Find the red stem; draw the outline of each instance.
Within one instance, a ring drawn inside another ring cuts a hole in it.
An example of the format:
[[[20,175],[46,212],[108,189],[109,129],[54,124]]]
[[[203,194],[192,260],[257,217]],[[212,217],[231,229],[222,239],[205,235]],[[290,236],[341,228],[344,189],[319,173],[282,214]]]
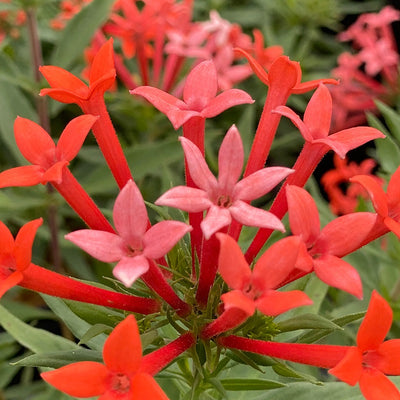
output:
[[[218,343],[225,347],[259,354],[271,357],[274,357],[289,361],[305,364],[327,369],[335,367],[344,357],[348,351],[352,348],[351,346],[329,345],[308,344],[296,343],[283,343],[264,341],[245,338],[233,336],[222,337],[218,339]]]

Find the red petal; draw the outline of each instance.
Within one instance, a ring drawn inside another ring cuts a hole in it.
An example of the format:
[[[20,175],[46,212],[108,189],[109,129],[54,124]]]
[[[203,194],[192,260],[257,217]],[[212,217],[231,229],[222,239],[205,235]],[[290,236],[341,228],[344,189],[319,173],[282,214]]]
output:
[[[70,121],[62,133],[59,140],[58,140],[56,152],[58,160],[62,160],[71,161],[78,153],[81,148],[86,137],[89,131],[95,122],[98,118],[97,116],[87,115],[82,115]]]
[[[114,62],[113,40],[111,37],[100,49],[95,56],[92,64],[90,68],[89,79],[91,85],[96,81],[102,78],[111,72],[115,75]]]
[[[331,84],[338,85],[340,81],[333,79],[328,78],[325,78],[321,79],[313,80],[302,83],[297,84],[292,90],[291,92],[294,94],[302,94],[314,89],[318,87],[321,83],[326,84]]]
[[[155,380],[151,375],[142,373],[137,373],[133,378],[131,382],[131,395],[130,399],[147,400],[168,400],[168,398],[162,390]]]
[[[310,131],[313,138],[316,139],[328,136],[331,124],[332,108],[332,98],[329,90],[324,84],[320,84],[310,100],[305,111],[303,121]]]
[[[363,372],[362,363],[362,354],[358,348],[351,347],[344,357],[335,367],[330,369],[328,372],[349,385],[354,386],[359,380]]]
[[[253,281],[258,290],[262,291],[276,288],[288,275],[293,269],[294,269],[299,250],[300,240],[297,236],[290,236],[276,242],[271,246],[267,250],[259,259],[253,269]]]
[[[59,161],[46,170],[43,174],[41,183],[54,182],[52,183],[60,184],[62,183],[63,175],[64,168],[69,165],[68,161]]]
[[[38,228],[42,225],[43,221],[42,217],[24,224],[26,225],[22,226],[17,235],[15,241],[15,246],[14,253],[16,261],[16,268],[20,271],[22,271],[28,267],[31,261],[32,246]]]
[[[387,197],[389,209],[393,207],[397,206],[400,198],[400,166],[392,175],[388,184],[387,191]]]
[[[366,368],[361,376],[359,383],[360,389],[366,400],[400,400],[400,395],[399,391],[395,385],[383,374],[379,371],[371,368]]]
[[[33,186],[38,184],[42,182],[43,178],[44,171],[41,166],[33,165],[18,167],[7,170],[0,173],[0,188],[16,186]]]
[[[255,301],[256,307],[261,312],[266,315],[272,316],[276,316],[294,308],[302,306],[311,305],[313,302],[304,292],[297,290],[285,292],[281,292],[273,290],[268,290],[259,299]]]
[[[218,181],[219,187],[222,193],[231,193],[242,172],[244,157],[244,153],[242,141],[239,132],[234,124],[228,131],[220,147],[218,159],[218,172],[219,170]]]
[[[253,315],[255,311],[255,302],[251,299],[244,295],[241,290],[234,290],[223,294],[221,298],[224,304],[224,312],[226,312],[233,309],[237,309],[241,310],[246,314],[245,318],[249,317]],[[228,329],[230,329],[238,325],[237,320],[234,325]],[[239,319],[243,319],[242,315]]]
[[[34,122],[24,118],[17,117],[14,124],[14,131],[16,142],[22,154],[31,164],[38,165],[47,166],[46,154],[48,155],[55,150],[55,145],[53,140],[45,130],[39,125]]]
[[[109,372],[103,364],[95,362],[86,361],[71,364],[52,371],[42,373],[41,376],[45,381],[59,390],[71,396],[82,397],[86,397],[99,396],[107,390],[107,380]]]
[[[393,339],[384,342],[380,345],[377,351],[379,355],[379,361],[378,365],[371,365],[378,369],[386,375],[400,375],[400,339]]]
[[[129,375],[134,373],[139,369],[142,357],[142,350],[140,337],[138,327],[134,315],[130,315],[117,325],[105,342],[103,350],[103,357],[105,364],[111,371],[123,373]]]
[[[247,58],[248,62],[253,71],[257,76],[265,85],[269,85],[269,81],[268,74],[260,64],[247,52],[239,48],[235,48],[235,53],[238,53],[243,56]]]
[[[217,94],[218,85],[217,80],[217,72],[213,60],[208,60],[202,62],[192,69],[186,79],[183,92],[183,99],[190,109],[201,112]]]
[[[300,82],[301,78],[301,71],[300,66],[298,62],[291,61],[288,56],[280,56],[272,63],[270,68],[268,76],[269,82],[269,86],[275,86],[281,90],[290,93],[293,88]]]
[[[384,225],[391,231],[399,238],[400,238],[400,223],[389,217],[386,217],[384,220]]]
[[[393,313],[389,305],[385,299],[379,295],[377,291],[373,290],[371,298],[365,317],[360,326],[357,336],[357,344],[361,351],[376,350],[382,343],[390,329],[393,317]]]
[[[6,253],[12,253],[14,250],[14,239],[10,231],[6,225],[1,221],[0,222],[0,245],[1,253],[5,254]]]
[[[325,255],[322,257],[314,259],[314,270],[319,279],[320,279],[327,284],[345,291],[361,299],[363,295],[362,290],[362,283],[359,275],[356,269],[350,265],[350,264],[339,258],[331,255]]]
[[[238,244],[233,238],[228,235],[217,232],[216,236],[220,242],[220,251],[218,261],[218,270],[224,280],[231,289],[236,289],[243,290],[250,283],[251,275],[251,271]]]
[[[13,271],[9,276],[4,279],[0,279],[0,299],[8,290],[17,285],[22,281],[24,277],[22,273],[19,271]]]
[[[290,227],[293,234],[301,237],[301,238],[307,246],[312,246],[320,233],[320,224],[318,210],[314,200],[310,194],[305,189],[291,185],[286,185],[286,193],[288,205]]]

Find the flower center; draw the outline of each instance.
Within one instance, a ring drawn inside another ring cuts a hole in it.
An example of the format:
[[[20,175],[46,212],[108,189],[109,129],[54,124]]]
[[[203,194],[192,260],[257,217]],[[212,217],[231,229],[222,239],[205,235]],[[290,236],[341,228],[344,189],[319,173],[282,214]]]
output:
[[[112,390],[119,393],[120,394],[125,394],[129,392],[130,388],[130,380],[128,376],[124,374],[118,373],[117,373],[112,376],[112,380],[111,384]]]
[[[217,204],[219,207],[228,208],[232,205],[232,198],[231,200],[230,196],[224,195],[220,195],[217,200]]]

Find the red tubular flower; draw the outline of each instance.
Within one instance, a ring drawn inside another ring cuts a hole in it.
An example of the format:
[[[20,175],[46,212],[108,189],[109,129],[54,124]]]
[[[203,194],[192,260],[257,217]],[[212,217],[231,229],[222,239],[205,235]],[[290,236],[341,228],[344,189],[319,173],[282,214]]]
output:
[[[341,361],[334,367],[328,371],[341,380],[353,386],[358,382],[361,391],[367,400],[396,400],[400,399],[400,393],[396,386],[384,375],[400,375],[400,339],[384,341],[392,323],[393,313],[388,303],[374,290],[372,294],[366,315],[359,329],[357,336],[357,347],[349,349]]]
[[[298,290],[283,292],[274,290],[288,275],[294,269],[301,242],[298,237],[291,236],[274,243],[260,258],[255,265],[253,270],[251,270],[237,242],[228,235],[218,233],[217,237],[221,244],[219,258],[219,272],[224,280],[232,290],[222,295],[221,298],[224,304],[224,311],[222,315],[203,330],[202,337],[208,338],[233,328],[243,322],[254,313],[256,309],[267,315],[276,316],[293,308],[313,304],[306,294]]]
[[[76,103],[82,110],[86,114],[98,115],[99,118],[93,127],[93,132],[109,167],[116,180],[119,187],[122,188],[131,177],[130,170],[105,105],[104,100],[104,94],[114,83],[116,74],[114,64],[112,38],[103,45],[94,58],[89,74],[89,86],[73,75],[69,72],[57,66],[43,66],[39,69],[49,83],[51,88],[42,89],[40,95],[47,95],[58,101],[65,103]]]
[[[289,212],[289,222],[292,233],[300,237],[304,244],[304,250],[300,252],[296,263],[296,267],[306,272],[313,270],[320,279],[329,285],[346,291],[362,299],[362,284],[357,270],[341,258],[362,246],[366,237],[376,224],[376,214],[364,212],[349,214],[338,218],[327,224],[320,232],[320,224],[318,212],[316,205],[310,194],[303,189],[296,186],[287,185],[286,190]],[[351,241],[342,232],[352,232]]]
[[[98,118],[91,115],[84,115],[76,118],[69,122],[61,135],[57,145],[46,131],[36,123],[24,118],[18,117],[14,125],[14,130],[16,142],[22,154],[32,165],[13,168],[0,173],[0,187],[21,186],[32,186],[40,183],[44,184],[49,182],[54,186],[88,226],[94,229],[102,229],[112,232],[112,228],[107,220],[89,196],[76,180],[67,167],[69,163],[78,153],[89,131]]]
[[[134,315],[129,315],[126,319],[117,325],[104,344],[103,353],[104,363],[85,361],[71,364],[52,371],[42,373],[41,377],[47,382],[61,391],[71,396],[83,398],[99,396],[99,400],[129,400],[133,399],[144,400],[152,399],[157,400],[168,400],[168,398],[151,375],[140,370],[142,362],[142,349],[138,327]]]

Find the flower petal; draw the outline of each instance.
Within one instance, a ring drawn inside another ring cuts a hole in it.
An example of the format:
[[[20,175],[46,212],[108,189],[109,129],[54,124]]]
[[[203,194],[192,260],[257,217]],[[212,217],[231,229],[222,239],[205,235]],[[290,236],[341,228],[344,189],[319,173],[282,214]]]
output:
[[[252,57],[249,53],[239,48],[235,48],[235,53],[239,54],[247,59],[251,68],[256,75],[265,85],[269,85],[269,81],[268,74],[257,60]]]
[[[67,161],[60,161],[58,162],[57,162],[49,168],[44,172],[42,178],[41,183],[46,183],[50,182],[58,184],[62,184],[63,174],[64,168],[68,166],[69,162]]]
[[[378,369],[386,375],[400,375],[400,339],[392,339],[384,342],[380,345],[377,351],[379,355],[379,361],[376,367]]]
[[[335,367],[330,369],[328,372],[347,384],[354,386],[359,380],[363,372],[362,363],[362,354],[358,348],[354,347],[350,347],[348,351],[344,357]]]
[[[240,200],[236,200],[229,208],[230,213],[234,219],[244,225],[249,226],[254,226],[258,227],[271,229],[278,230],[283,232],[285,230],[283,225],[281,221],[273,214],[269,212],[252,206]]]
[[[96,230],[85,229],[72,232],[66,235],[65,238],[73,243],[98,260],[105,262],[114,262],[120,260],[126,253],[124,241],[121,237],[115,234],[108,232]]]
[[[396,221],[393,218],[387,217],[384,220],[384,225],[399,238],[400,238],[400,223]]]
[[[82,115],[70,121],[63,131],[57,144],[56,154],[58,160],[62,160],[71,161],[78,153],[81,148],[88,133],[91,128],[95,122],[98,118],[98,116],[88,115]]]
[[[14,250],[14,239],[10,231],[6,225],[1,221],[0,222],[0,246],[2,254],[7,253],[12,253]]]
[[[16,142],[22,154],[31,164],[38,165],[43,165],[47,161],[45,157],[50,153],[55,150],[55,145],[53,140],[50,136],[41,126],[30,120],[25,118],[17,117],[14,124],[14,133]]]
[[[379,371],[375,369],[371,368],[365,368],[363,373],[360,378],[359,385],[360,389],[366,400],[400,400],[400,395],[399,391],[395,385],[383,374]]]
[[[239,309],[243,311],[249,317],[254,314],[255,310],[255,302],[251,299],[244,295],[241,290],[234,290],[223,294],[221,298],[224,304],[224,308],[225,312],[231,309]]]
[[[290,291],[286,292],[282,292],[273,290],[268,290],[257,300],[255,302],[257,309],[265,315],[276,316],[294,308],[302,306],[311,305],[312,301],[304,292],[297,290]]]
[[[228,209],[219,207],[212,205],[209,209],[206,216],[203,220],[200,225],[205,238],[208,240],[213,234],[217,232],[222,228],[226,226],[230,225],[232,219],[231,214]]]
[[[218,168],[219,172],[218,179],[219,188],[222,193],[231,193],[242,172],[244,157],[244,153],[242,141],[238,130],[234,124],[228,131],[220,147],[218,158]]]
[[[242,290],[250,283],[251,275],[251,270],[237,242],[233,238],[228,235],[217,232],[216,236],[220,242],[220,249],[218,261],[218,270],[224,280],[231,289],[237,289]]]
[[[250,201],[258,198],[264,195],[274,188],[275,186],[289,175],[295,171],[291,169],[282,167],[269,167],[258,170],[241,180],[235,185],[233,193],[233,198],[245,201]]]
[[[89,76],[90,86],[96,81],[102,78],[106,75],[113,71],[115,75],[114,62],[113,39],[111,38],[106,42],[105,42],[99,50],[94,57],[90,70]]]
[[[70,364],[55,370],[42,373],[41,376],[45,381],[59,390],[71,396],[78,397],[86,397],[99,396],[107,390],[107,379],[109,373],[105,365],[96,362],[84,361]]]
[[[141,248],[143,236],[147,230],[148,222],[148,217],[146,207],[142,196],[139,189],[133,180],[129,180],[123,188],[122,188],[115,201],[113,209],[113,219],[116,230],[126,243],[135,248]]]
[[[128,315],[128,317],[118,324],[111,333],[105,342],[103,350],[103,357],[105,365],[112,371],[122,373],[129,375],[136,372],[139,368],[142,357],[142,347],[137,323],[133,315]]]
[[[153,259],[157,259],[166,255],[186,233],[192,230],[191,226],[178,221],[161,221],[150,228],[145,234],[143,238],[143,255]]]
[[[9,169],[4,171],[0,173],[0,188],[18,186],[33,186],[38,184],[42,182],[43,178],[44,170],[41,166],[35,165],[31,165],[27,166],[23,166]]]
[[[138,255],[131,257],[122,257],[118,263],[113,269],[113,275],[119,280],[127,287],[131,287],[134,282],[142,275],[147,272],[149,268],[149,264],[147,258],[142,255]]]
[[[148,374],[142,373],[136,373],[132,379],[131,384],[131,391],[132,399],[164,400],[168,400],[168,398],[152,376]]]
[[[395,207],[398,203],[400,198],[400,166],[392,175],[388,184],[387,189],[387,199],[389,208]]]
[[[183,94],[183,99],[189,109],[201,112],[217,94],[218,85],[217,78],[217,71],[213,61],[211,60],[205,60],[191,70],[186,79]]]
[[[177,208],[189,212],[199,212],[208,209],[213,203],[210,201],[206,192],[200,189],[183,186],[178,186],[171,189],[164,193],[161,197],[156,200],[155,204],[158,205],[167,206]]]
[[[370,302],[365,316],[358,331],[357,338],[357,344],[361,351],[374,350],[380,346],[390,329],[393,318],[393,313],[389,305],[385,299],[378,294],[378,293],[375,289],[372,293]]]
[[[363,295],[362,290],[362,283],[357,270],[345,261],[337,257],[330,255],[325,255],[321,257],[314,259],[314,270],[319,279],[320,279],[327,284],[345,291],[361,299]]]
[[[8,290],[17,285],[22,281],[24,277],[21,271],[15,271],[5,278],[0,280],[0,299]]]

